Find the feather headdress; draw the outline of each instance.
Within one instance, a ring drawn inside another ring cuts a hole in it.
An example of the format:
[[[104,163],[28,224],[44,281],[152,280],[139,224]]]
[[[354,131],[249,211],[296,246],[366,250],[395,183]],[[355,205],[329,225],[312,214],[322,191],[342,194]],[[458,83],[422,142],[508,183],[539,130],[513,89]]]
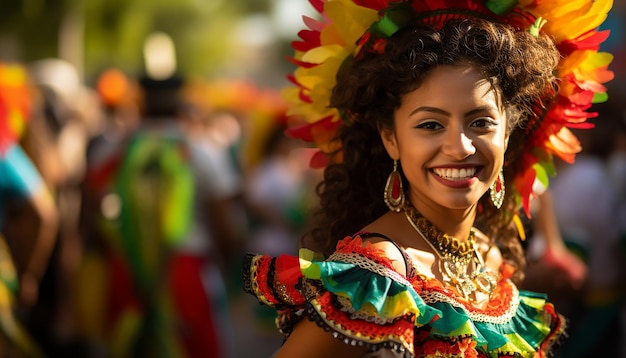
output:
[[[341,149],[340,144],[333,140],[339,128],[350,120],[329,105],[338,70],[346,60],[358,58],[362,51],[383,51],[386,39],[411,22],[420,22],[436,26],[449,19],[475,17],[508,24],[535,34],[543,32],[553,40],[561,55],[558,71],[560,82],[559,92],[549,107],[527,123],[519,139],[508,145],[515,151],[504,165],[514,167],[515,178],[511,178],[514,191],[527,213],[530,200],[537,182],[547,188],[549,176],[554,175],[553,159],[555,155],[567,162],[573,162],[576,153],[581,150],[580,142],[568,128],[589,128],[593,126],[586,120],[598,114],[589,111],[592,104],[607,100],[605,83],[614,77],[608,67],[613,55],[599,51],[600,44],[607,39],[609,31],[598,31],[612,5],[612,0],[414,0],[309,0],[314,7],[322,15],[321,20],[305,17],[304,22],[308,28],[299,33],[300,40],[293,43],[295,54],[292,60],[298,67],[290,79],[295,86],[284,89],[283,93],[292,105],[288,115],[303,119],[305,123],[292,128],[287,132],[292,136],[315,144],[320,149],[311,162],[312,167],[324,167],[332,160],[340,160],[340,156],[331,155]]]

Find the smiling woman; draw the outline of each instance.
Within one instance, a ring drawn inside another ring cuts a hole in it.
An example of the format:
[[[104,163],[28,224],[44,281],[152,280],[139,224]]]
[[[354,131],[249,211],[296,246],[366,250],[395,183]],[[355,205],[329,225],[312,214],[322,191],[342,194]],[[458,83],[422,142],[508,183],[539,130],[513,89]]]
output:
[[[461,229],[456,220],[449,220],[448,209],[458,209],[464,212],[474,207],[496,179],[503,165],[504,153],[508,137],[505,114],[498,104],[498,92],[480,73],[470,66],[441,66],[434,69],[425,77],[421,86],[404,96],[400,106],[396,111],[393,129],[382,128],[383,143],[392,160],[400,160],[404,174],[410,184],[408,194],[411,202],[438,227],[455,236],[462,233],[454,232]],[[445,208],[446,216],[440,217],[438,207]]]
[[[290,133],[316,143],[322,150],[313,163],[325,165],[324,177],[317,189],[321,205],[314,228],[304,238],[299,257],[248,255],[244,262],[245,288],[263,303],[279,310],[277,325],[287,338],[276,357],[455,357],[546,356],[565,329],[565,321],[543,295],[517,289],[525,261],[513,218],[530,195],[531,186],[556,151],[538,139],[563,131],[566,116],[559,104],[580,108],[578,123],[590,116],[584,112],[589,105],[564,96],[576,84],[559,79],[574,65],[566,60],[580,48],[593,49],[601,40],[590,27],[581,35],[567,37],[541,17],[567,13],[567,3],[558,1],[532,10],[514,1],[337,1],[315,2],[334,22],[328,27],[308,19],[312,31],[301,33],[304,43],[295,43],[300,68],[294,75],[297,91],[289,92],[295,104],[292,112],[311,122]],[[605,15],[611,2],[580,2],[592,25]],[[605,67],[600,67],[596,78],[608,78]],[[557,35],[567,38],[566,43],[556,43]],[[586,91],[580,81],[576,94]],[[578,43],[584,38],[595,45]]]

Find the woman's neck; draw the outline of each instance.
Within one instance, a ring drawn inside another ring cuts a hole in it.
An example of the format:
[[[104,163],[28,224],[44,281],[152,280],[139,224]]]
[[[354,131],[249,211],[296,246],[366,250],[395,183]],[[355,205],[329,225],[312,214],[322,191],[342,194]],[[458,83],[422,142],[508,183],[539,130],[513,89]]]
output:
[[[444,233],[460,240],[466,240],[469,236],[476,217],[476,205],[469,208],[461,209],[451,209],[436,205],[430,205],[426,203],[418,201],[417,203],[411,200],[411,204],[416,208],[418,212],[432,223],[436,227]]]

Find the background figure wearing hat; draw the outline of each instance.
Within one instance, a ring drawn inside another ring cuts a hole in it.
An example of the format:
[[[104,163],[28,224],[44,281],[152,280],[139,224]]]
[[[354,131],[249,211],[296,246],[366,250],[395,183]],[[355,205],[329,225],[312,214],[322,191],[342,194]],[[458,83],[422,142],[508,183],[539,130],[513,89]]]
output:
[[[551,34],[562,26],[551,14],[567,12],[568,2],[553,2],[537,9],[518,3],[476,2],[406,1],[335,1],[317,5],[330,20],[323,22],[308,21],[311,31],[301,33],[304,41],[296,44],[296,62],[301,65],[292,79],[297,86],[290,92],[294,100],[293,114],[306,115],[309,122],[291,133],[314,142],[322,149],[315,162],[326,166],[322,183],[317,187],[321,205],[314,228],[304,238],[299,257],[248,254],[244,261],[245,289],[265,304],[278,310],[277,326],[287,338],[275,357],[355,357],[490,356],[513,355],[531,357],[546,356],[565,329],[565,320],[544,295],[517,289],[526,262],[513,221],[522,203],[526,210],[535,179],[543,181],[552,153],[569,157],[571,153],[538,140],[564,131],[565,113],[550,104],[557,100],[588,108],[565,88],[558,88],[557,67],[560,75],[572,69],[559,64],[561,56]],[[593,37],[593,26],[602,20],[611,2],[580,3],[591,20],[586,34]],[[598,78],[609,78],[602,66]],[[567,144],[574,144],[572,137],[561,137]],[[571,33],[573,43],[580,39]]]
[[[230,175],[219,156],[212,155],[190,138],[183,123],[194,113],[181,99],[182,78],[174,76],[162,78],[145,77],[139,80],[143,95],[141,126],[128,139],[115,178],[114,191],[120,201],[118,257],[114,259],[113,286],[109,290],[114,305],[111,314],[111,349],[114,354],[149,355],[165,355],[229,357],[231,337],[221,265],[228,256],[228,246],[235,241],[235,226],[231,219],[231,198],[238,194],[239,186],[237,177]],[[134,322],[130,327],[126,325],[129,319]]]

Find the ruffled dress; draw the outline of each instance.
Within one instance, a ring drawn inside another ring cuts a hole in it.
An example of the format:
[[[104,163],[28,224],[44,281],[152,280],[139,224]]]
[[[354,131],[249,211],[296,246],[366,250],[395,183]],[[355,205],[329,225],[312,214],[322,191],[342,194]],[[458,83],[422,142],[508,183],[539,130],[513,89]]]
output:
[[[553,305],[547,302],[545,295],[518,290],[511,280],[512,268],[505,263],[500,271],[497,286],[487,303],[478,307],[434,278],[426,277],[415,270],[407,253],[401,247],[409,268],[406,275],[397,272],[383,251],[362,240],[369,236],[382,236],[378,234],[360,233],[339,242],[335,252],[327,259],[307,249],[300,249],[299,257],[284,255],[277,257],[248,254],[244,260],[244,289],[258,298],[259,302],[277,309],[276,324],[281,333],[288,336],[297,322],[305,316],[338,339],[348,344],[367,347],[369,352],[366,357],[544,357],[564,330],[565,319],[555,312]]]

